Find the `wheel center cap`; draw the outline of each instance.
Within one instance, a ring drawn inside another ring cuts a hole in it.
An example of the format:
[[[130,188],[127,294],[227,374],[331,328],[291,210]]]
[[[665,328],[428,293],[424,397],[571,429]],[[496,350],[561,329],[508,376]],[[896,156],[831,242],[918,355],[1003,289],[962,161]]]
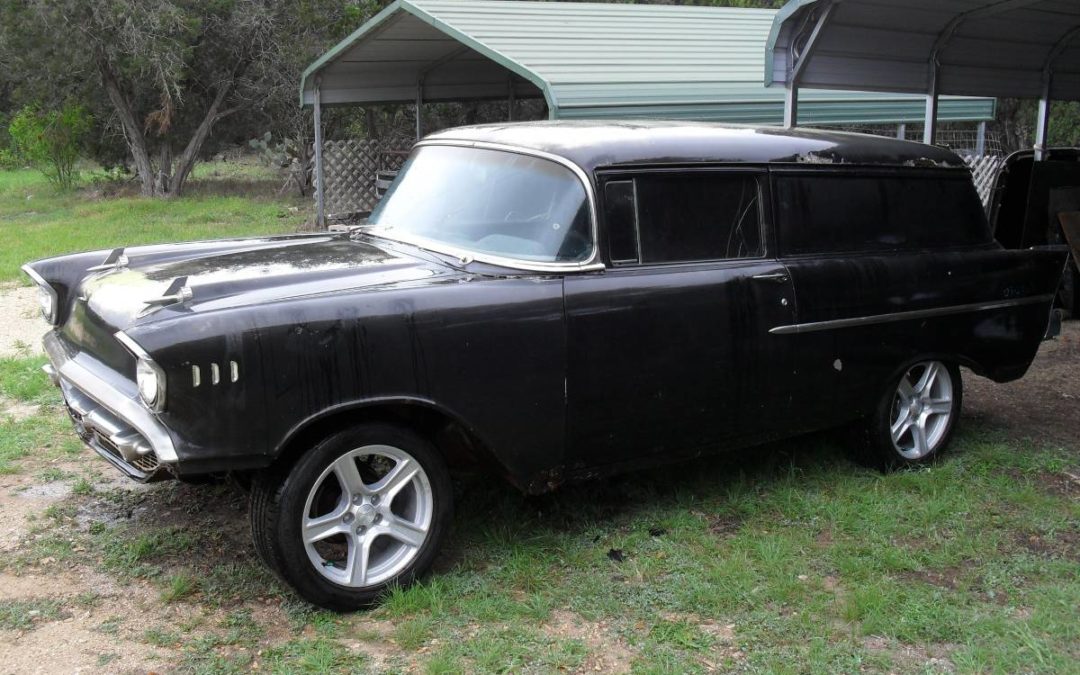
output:
[[[370,526],[374,522],[376,515],[376,509],[370,504],[364,504],[356,509],[356,521],[358,525],[365,526]]]
[[[912,402],[910,409],[912,414],[915,415],[921,414],[922,410],[922,404],[918,399]]]

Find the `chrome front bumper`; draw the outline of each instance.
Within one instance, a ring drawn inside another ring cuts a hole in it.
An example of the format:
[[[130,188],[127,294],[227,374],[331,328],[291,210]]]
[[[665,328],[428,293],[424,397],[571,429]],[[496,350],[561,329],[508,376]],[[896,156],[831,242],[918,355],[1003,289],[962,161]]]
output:
[[[45,335],[44,346],[50,362],[43,368],[53,382],[60,387],[77,432],[87,445],[131,478],[144,483],[169,477],[168,468],[176,465],[177,457],[172,439],[164,425],[141,403],[134,383],[83,352],[75,351],[55,333]]]

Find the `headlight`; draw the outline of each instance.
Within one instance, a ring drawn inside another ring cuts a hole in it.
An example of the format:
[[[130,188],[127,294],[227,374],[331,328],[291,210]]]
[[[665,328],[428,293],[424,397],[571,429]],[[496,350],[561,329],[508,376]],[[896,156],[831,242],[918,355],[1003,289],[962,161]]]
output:
[[[42,315],[45,320],[52,323],[55,309],[55,297],[52,291],[40,286],[38,288],[38,299]]]
[[[161,368],[142,347],[122,331],[115,333],[116,339],[122,343],[131,353],[137,357],[136,368],[136,384],[139,395],[148,408],[156,412],[164,411],[166,399],[166,380],[164,372]]]
[[[136,370],[136,378],[138,390],[140,395],[146,404],[152,408],[155,408],[160,399],[163,399],[163,381],[155,367],[152,363],[144,359],[140,358],[137,363]]]
[[[44,278],[28,265],[23,265],[22,270],[37,284],[38,290],[38,300],[43,318],[49,323],[53,325],[57,324],[58,314],[58,300],[56,291]]]

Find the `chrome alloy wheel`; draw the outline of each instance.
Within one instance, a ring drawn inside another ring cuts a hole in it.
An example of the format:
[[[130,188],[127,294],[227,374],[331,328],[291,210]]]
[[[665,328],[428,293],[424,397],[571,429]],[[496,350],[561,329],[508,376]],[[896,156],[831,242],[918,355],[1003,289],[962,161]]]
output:
[[[417,460],[401,449],[386,445],[368,445],[346,452],[328,466],[314,483],[307,497],[300,529],[308,557],[321,575],[336,584],[356,588],[375,586],[393,578],[407,568],[426,540],[432,524],[434,501],[432,488],[427,475]]]
[[[906,459],[915,460],[928,456],[938,448],[947,433],[953,412],[953,383],[951,374],[943,363],[936,361],[929,361],[915,364],[901,377],[892,404],[890,430],[893,444],[898,452]]]

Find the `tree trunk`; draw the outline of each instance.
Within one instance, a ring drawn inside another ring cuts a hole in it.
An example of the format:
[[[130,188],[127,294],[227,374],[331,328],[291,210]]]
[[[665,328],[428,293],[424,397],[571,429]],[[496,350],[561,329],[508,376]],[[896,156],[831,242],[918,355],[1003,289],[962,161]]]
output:
[[[126,143],[134,161],[136,170],[142,182],[141,193],[146,196],[153,196],[155,191],[155,178],[141,125],[138,124],[127,98],[124,94],[110,65],[106,59],[99,57],[98,66],[108,97],[119,117],[123,128]]]
[[[171,173],[173,166],[173,155],[171,145],[166,137],[159,150],[158,168],[154,186],[154,196],[163,197],[173,196],[171,189]]]
[[[171,181],[169,196],[178,196],[182,194],[183,188],[197,160],[199,152],[212,131],[214,124],[220,119],[235,111],[235,109],[220,111],[221,106],[231,91],[233,84],[231,80],[221,84],[212,103],[202,121],[189,141],[177,164],[176,169]]]

